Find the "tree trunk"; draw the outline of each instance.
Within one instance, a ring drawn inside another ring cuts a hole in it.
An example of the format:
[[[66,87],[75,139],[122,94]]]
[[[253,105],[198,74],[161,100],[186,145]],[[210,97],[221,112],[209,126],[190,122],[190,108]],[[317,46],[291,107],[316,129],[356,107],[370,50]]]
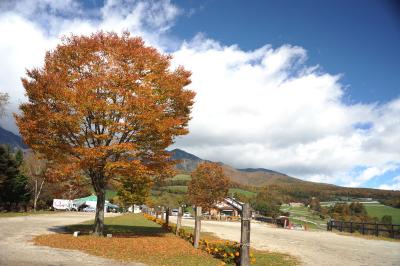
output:
[[[36,178],[35,180],[35,184],[34,199],[34,205],[33,209],[34,207],[34,212],[36,212],[37,200],[37,182],[38,182]]]
[[[104,236],[104,218],[105,198],[105,189],[103,188],[97,188],[96,191],[97,200],[96,211],[94,227],[94,232],[93,234],[97,236]]]

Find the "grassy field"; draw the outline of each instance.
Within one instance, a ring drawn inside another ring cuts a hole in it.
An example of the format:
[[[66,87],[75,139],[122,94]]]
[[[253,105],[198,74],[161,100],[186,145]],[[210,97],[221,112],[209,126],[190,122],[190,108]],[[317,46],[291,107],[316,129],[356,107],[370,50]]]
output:
[[[400,209],[388,206],[375,202],[367,203],[369,202],[364,202],[363,204],[367,212],[370,217],[376,217],[380,220],[384,215],[388,215],[392,216],[392,222],[395,224],[400,224]],[[321,202],[321,206],[327,207],[332,206],[336,203],[334,202]]]
[[[306,224],[308,228],[313,229],[320,229],[325,230],[327,221],[326,219],[321,219],[318,215],[314,214],[310,211],[309,211],[307,207],[292,207],[286,204],[281,206],[281,210],[286,212],[290,212],[290,221],[296,224]]]
[[[231,193],[236,193],[241,194],[247,197],[251,197],[256,195],[256,193],[251,191],[245,190],[238,188],[230,188],[228,194],[231,195]]]
[[[373,203],[365,203],[364,205],[366,209],[369,216],[374,217],[378,217],[380,220],[384,215],[388,215],[392,216],[392,222],[395,224],[400,224],[400,209],[396,208],[395,208],[381,204]]]
[[[177,174],[179,175],[175,175],[172,179],[173,180],[191,180],[191,176],[186,174]]]
[[[53,214],[56,212],[52,211],[39,211],[35,212],[31,211],[33,212],[0,212],[0,218],[5,217],[10,217],[27,216],[33,215],[48,214]]]
[[[179,193],[177,194],[187,193],[188,189],[188,187],[186,186],[164,186],[166,187],[162,187],[166,190],[171,193]]]

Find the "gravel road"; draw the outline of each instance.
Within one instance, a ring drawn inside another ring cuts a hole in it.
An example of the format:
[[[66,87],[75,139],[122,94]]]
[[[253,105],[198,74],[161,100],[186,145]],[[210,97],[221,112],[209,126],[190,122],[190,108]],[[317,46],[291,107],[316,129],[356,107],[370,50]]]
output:
[[[0,218],[0,266],[74,266],[78,265],[93,266],[107,266],[111,265],[116,266],[138,266],[144,264],[134,263],[127,264],[90,255],[82,252],[69,250],[58,249],[34,245],[29,241],[36,235],[51,233],[56,230],[60,230],[59,226],[79,223],[86,220],[94,219],[94,213],[59,212],[61,213],[45,215],[37,215],[20,217]],[[106,214],[109,216],[114,214]]]
[[[333,266],[337,265],[344,266],[372,265],[370,266],[387,265],[400,265],[400,242],[393,242],[381,240],[372,240],[349,236],[339,235],[333,232],[319,231],[299,231],[274,228],[266,224],[256,222],[252,222],[251,227],[251,246],[257,249],[281,252],[290,254],[299,258],[303,265],[322,266]],[[214,233],[220,238],[236,241],[240,241],[240,222],[234,222],[202,221],[201,230]],[[194,220],[190,219],[183,219],[183,225],[194,226]],[[172,217],[171,221],[174,223],[176,218]]]

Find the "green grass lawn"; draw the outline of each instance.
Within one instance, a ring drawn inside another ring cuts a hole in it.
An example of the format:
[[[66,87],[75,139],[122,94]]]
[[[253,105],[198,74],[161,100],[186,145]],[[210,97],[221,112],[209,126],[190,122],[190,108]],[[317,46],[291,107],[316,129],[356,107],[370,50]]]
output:
[[[39,211],[35,212],[31,211],[32,212],[0,212],[0,218],[5,217],[10,217],[27,216],[33,215],[48,214],[53,214],[57,212],[51,211]]]
[[[384,215],[388,215],[392,216],[392,222],[395,224],[400,224],[400,210],[399,208],[395,208],[381,204],[374,203],[368,204],[370,203],[364,203],[364,205],[366,209],[369,216],[374,217],[378,217],[380,220]]]

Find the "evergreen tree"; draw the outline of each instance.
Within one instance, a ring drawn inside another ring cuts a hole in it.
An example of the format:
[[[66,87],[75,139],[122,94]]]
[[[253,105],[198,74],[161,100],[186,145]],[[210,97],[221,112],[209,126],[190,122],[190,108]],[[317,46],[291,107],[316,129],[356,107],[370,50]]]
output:
[[[0,144],[0,199],[1,203],[11,203],[13,196],[13,186],[15,178],[18,176],[19,172],[17,163],[12,157],[8,148]]]
[[[15,159],[17,163],[18,167],[22,165],[24,158],[23,153],[21,149],[18,149],[16,153],[15,154]]]
[[[20,174],[18,162],[7,147],[0,145],[0,204],[4,206],[9,210],[10,210],[13,204],[25,203],[29,201],[29,192],[27,186],[28,180],[26,176]]]

